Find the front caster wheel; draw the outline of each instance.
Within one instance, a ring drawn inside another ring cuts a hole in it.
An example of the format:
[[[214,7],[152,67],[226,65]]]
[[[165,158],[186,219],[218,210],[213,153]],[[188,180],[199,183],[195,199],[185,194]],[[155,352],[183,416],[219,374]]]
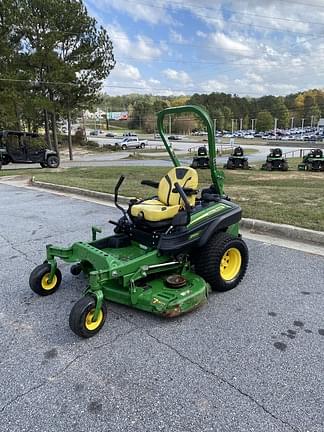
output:
[[[29,284],[31,289],[36,293],[41,296],[46,296],[54,293],[59,287],[61,283],[62,279],[62,275],[59,269],[56,269],[54,276],[51,282],[49,282],[49,278],[51,270],[51,265],[47,262],[40,265],[35,268],[32,272],[29,279]]]
[[[96,302],[95,298],[89,295],[87,295],[79,300],[73,307],[70,313],[69,320],[69,324],[72,331],[77,335],[84,338],[89,338],[95,335],[102,327],[105,321],[107,314],[107,308],[105,303],[103,301],[97,320],[93,321],[94,314],[95,310]]]

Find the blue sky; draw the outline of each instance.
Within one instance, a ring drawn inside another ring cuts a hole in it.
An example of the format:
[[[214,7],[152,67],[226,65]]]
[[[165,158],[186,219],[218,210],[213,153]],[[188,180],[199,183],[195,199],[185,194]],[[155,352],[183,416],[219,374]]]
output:
[[[111,95],[134,93],[146,93],[163,95],[220,92],[233,93],[255,97],[267,94],[283,95],[307,89],[324,87],[324,0],[318,0],[223,0],[187,0],[85,0],[88,10],[107,30],[114,44],[114,52],[117,63],[115,68],[105,83],[104,91]]]

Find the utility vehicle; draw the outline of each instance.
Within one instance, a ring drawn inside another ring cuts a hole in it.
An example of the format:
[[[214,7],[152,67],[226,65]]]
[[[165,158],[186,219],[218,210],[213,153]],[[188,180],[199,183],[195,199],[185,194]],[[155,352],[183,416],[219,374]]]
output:
[[[45,144],[37,133],[24,132],[20,131],[4,130],[6,131],[0,131],[0,170],[2,166],[11,163],[25,163],[23,164],[39,163],[42,168],[48,167],[51,168],[57,168],[61,162],[59,156],[55,151],[45,148]]]

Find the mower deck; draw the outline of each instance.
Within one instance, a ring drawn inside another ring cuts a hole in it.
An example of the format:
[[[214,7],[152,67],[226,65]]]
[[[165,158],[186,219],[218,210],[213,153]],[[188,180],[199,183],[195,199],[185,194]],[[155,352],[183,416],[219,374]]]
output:
[[[79,263],[79,270],[84,272],[90,277],[91,285],[91,293],[101,298],[118,303],[135,307],[142,310],[170,317],[185,313],[195,308],[207,299],[208,285],[203,279],[189,270],[189,265],[175,261],[170,262],[169,257],[158,254],[156,249],[150,248],[133,241],[130,246],[114,248],[103,246],[110,243],[116,236],[111,236],[90,243],[82,242],[75,243],[69,248],[60,248],[49,245],[47,249],[47,259],[50,264],[56,267],[56,256],[66,261]],[[168,286],[167,277],[176,274],[183,278],[181,286]]]

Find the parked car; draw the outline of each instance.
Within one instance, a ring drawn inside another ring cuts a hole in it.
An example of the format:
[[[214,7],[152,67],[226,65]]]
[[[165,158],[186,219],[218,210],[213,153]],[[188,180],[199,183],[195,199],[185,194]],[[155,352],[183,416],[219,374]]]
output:
[[[167,137],[169,138],[167,139],[175,141],[178,140],[182,140],[182,138],[180,136],[176,135],[171,135]]]
[[[144,149],[147,144],[147,140],[139,140],[139,138],[137,137],[128,137],[126,138],[125,138],[121,141],[115,143],[115,146],[117,146],[121,148],[122,150],[126,150],[132,148],[137,148]]]
[[[104,136],[108,137],[113,138],[115,137],[115,134],[111,132],[109,132]]]
[[[100,130],[94,130],[90,132],[90,136],[98,136],[102,134],[103,132]]]
[[[39,163],[42,168],[48,167],[51,168],[57,168],[60,163],[59,155],[53,150],[46,148],[45,141],[36,133],[6,130],[0,132],[0,170],[2,166],[11,163],[25,163],[23,164]]]
[[[137,137],[137,134],[135,133],[129,132],[125,132],[127,133],[123,133],[123,137]]]

